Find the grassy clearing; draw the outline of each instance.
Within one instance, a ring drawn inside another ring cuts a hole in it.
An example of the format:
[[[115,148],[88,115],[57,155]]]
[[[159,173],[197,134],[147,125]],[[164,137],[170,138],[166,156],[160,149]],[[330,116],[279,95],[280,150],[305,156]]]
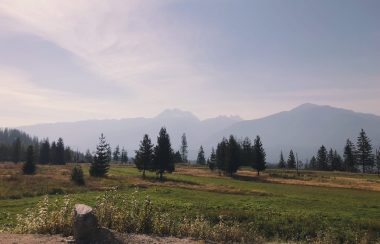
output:
[[[241,228],[245,228],[266,239],[275,240],[323,240],[337,243],[346,241],[354,243],[361,239],[365,242],[377,239],[380,232],[380,192],[376,190],[379,184],[376,176],[345,173],[307,171],[298,176],[292,171],[269,170],[258,179],[250,169],[244,169],[234,178],[225,177],[201,167],[180,166],[175,173],[168,175],[166,181],[162,183],[157,180],[154,173],[148,173],[148,179],[142,180],[139,173],[134,167],[114,165],[111,168],[109,177],[105,179],[93,179],[88,176],[88,167],[84,166],[86,186],[80,188],[69,182],[69,171],[72,166],[41,166],[35,176],[21,176],[17,165],[1,165],[0,186],[0,224],[12,228],[15,224],[15,215],[36,204],[44,194],[50,193],[52,199],[62,199],[64,193],[71,193],[73,200],[95,206],[97,197],[105,190],[116,186],[122,194],[132,194],[137,186],[142,196],[149,195],[152,201],[164,212],[170,212],[174,218],[204,216],[211,226],[217,224],[221,214],[228,221],[239,223]],[[354,182],[356,186],[339,182],[342,178]],[[317,185],[321,178],[326,185]],[[9,182],[9,177],[18,178]],[[368,188],[367,182],[371,183],[372,188]],[[312,181],[314,185],[307,185]]]

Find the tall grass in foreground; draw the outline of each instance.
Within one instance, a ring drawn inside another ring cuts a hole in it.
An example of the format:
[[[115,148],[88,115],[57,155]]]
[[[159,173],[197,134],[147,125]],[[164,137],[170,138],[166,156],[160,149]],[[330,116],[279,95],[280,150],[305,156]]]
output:
[[[201,215],[191,217],[176,214],[166,206],[161,207],[154,204],[148,196],[144,196],[137,191],[132,194],[122,194],[114,190],[106,192],[98,198],[94,210],[101,226],[124,233],[131,233],[152,234],[162,236],[188,237],[219,242],[260,243],[265,239],[278,240],[293,240],[310,243],[375,243],[376,241],[365,233],[349,231],[343,232],[328,226],[323,226],[323,221],[316,221],[315,217],[307,221],[303,219],[291,219],[282,217],[277,214],[262,216],[258,213],[257,219],[253,222],[247,223],[241,223],[226,216],[219,216],[216,220],[209,219]],[[13,231],[19,233],[59,234],[68,235],[72,234],[72,216],[73,202],[68,195],[60,200],[51,201],[47,195],[32,209],[28,209],[25,214],[17,216],[16,226]]]

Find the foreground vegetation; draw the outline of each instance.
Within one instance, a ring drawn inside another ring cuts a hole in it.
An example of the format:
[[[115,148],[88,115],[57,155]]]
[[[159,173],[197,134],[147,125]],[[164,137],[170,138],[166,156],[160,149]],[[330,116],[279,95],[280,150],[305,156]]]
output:
[[[17,220],[17,214],[34,213],[27,208],[44,209],[40,203],[39,208],[34,208],[39,201],[46,202],[44,195],[49,194],[50,210],[56,212],[47,218],[54,223],[58,213],[69,215],[71,207],[64,208],[66,202],[74,203],[81,202],[95,207],[103,225],[121,231],[164,235],[187,236],[218,241],[227,240],[244,241],[277,240],[309,241],[339,243],[356,243],[360,241],[367,243],[379,241],[380,225],[380,178],[374,175],[328,172],[302,171],[299,177],[293,170],[269,170],[259,177],[249,168],[243,168],[232,178],[221,176],[202,167],[179,166],[176,173],[167,175],[165,182],[160,182],[153,173],[148,172],[145,179],[141,178],[140,173],[136,168],[119,165],[112,165],[107,178],[88,177],[88,165],[84,165],[86,186],[79,186],[70,181],[71,165],[56,166],[40,166],[34,176],[21,175],[20,166],[12,164],[2,164],[1,168],[0,185],[0,222],[2,229],[21,232],[60,233],[68,234],[70,226],[49,228],[20,228],[22,223],[28,223],[26,214]],[[224,235],[218,236],[212,234],[223,224],[223,230],[217,230]],[[118,187],[117,194],[108,194],[104,192]],[[146,207],[151,208],[149,216],[142,217]],[[109,216],[113,212],[120,212],[126,216]],[[130,220],[131,212],[137,216],[134,222]],[[141,227],[141,217],[148,224]],[[130,210],[136,206],[140,207],[134,213]],[[121,208],[121,211],[107,211],[114,208]],[[135,197],[137,205],[131,202]],[[138,194],[134,193],[138,188]]]

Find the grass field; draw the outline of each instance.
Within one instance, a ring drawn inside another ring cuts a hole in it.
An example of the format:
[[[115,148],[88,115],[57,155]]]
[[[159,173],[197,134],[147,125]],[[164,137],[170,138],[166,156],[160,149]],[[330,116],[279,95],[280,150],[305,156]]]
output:
[[[372,242],[379,241],[380,231],[380,177],[373,175],[331,172],[302,171],[299,177],[295,171],[269,170],[258,177],[250,168],[243,168],[233,178],[222,176],[203,167],[178,166],[175,173],[166,175],[166,182],[159,182],[153,173],[148,173],[147,179],[142,180],[140,171],[131,166],[112,165],[108,177],[103,179],[92,178],[88,176],[88,166],[83,166],[86,175],[86,186],[78,187],[69,181],[71,165],[59,166],[39,166],[37,174],[32,176],[24,176],[20,174],[20,166],[12,164],[0,164],[0,226],[12,228],[16,214],[24,212],[28,208],[33,207],[46,193],[55,198],[62,198],[62,194],[71,194],[75,201],[94,206],[97,197],[106,190],[117,187],[119,192],[130,194],[138,188],[141,196],[149,195],[155,205],[179,215],[194,216],[203,215],[211,221],[216,221],[221,214],[228,220],[233,220],[244,226],[250,226],[259,235],[268,240],[287,240],[306,241],[328,235],[330,242]]]

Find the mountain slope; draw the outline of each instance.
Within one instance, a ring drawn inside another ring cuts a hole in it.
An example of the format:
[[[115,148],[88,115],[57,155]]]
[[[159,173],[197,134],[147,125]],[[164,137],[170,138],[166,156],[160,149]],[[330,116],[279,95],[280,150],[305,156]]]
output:
[[[186,133],[189,145],[189,158],[194,159],[200,145],[204,146],[207,154],[224,137],[228,137],[231,133],[241,139],[247,136],[253,140],[257,134],[261,136],[268,158],[268,162],[277,162],[281,149],[286,157],[290,149],[294,149],[302,160],[309,159],[323,143],[328,148],[332,147],[342,152],[347,137],[355,142],[361,128],[365,130],[376,148],[380,146],[380,117],[369,114],[359,113],[349,110],[311,104],[304,104],[292,110],[282,112],[260,119],[244,121],[237,117],[226,117],[222,116],[201,121],[191,113],[176,109],[166,110],[154,118],[135,118],[116,120],[95,120],[67,123],[45,124],[20,127],[23,131],[41,138],[48,137],[53,141],[62,135],[66,143],[82,151],[89,149],[94,150],[100,133],[104,133],[113,148],[117,145],[126,148],[131,156],[145,133],[149,134],[154,143],[160,127],[165,126],[170,134],[172,145],[175,150],[179,150],[182,133]]]

